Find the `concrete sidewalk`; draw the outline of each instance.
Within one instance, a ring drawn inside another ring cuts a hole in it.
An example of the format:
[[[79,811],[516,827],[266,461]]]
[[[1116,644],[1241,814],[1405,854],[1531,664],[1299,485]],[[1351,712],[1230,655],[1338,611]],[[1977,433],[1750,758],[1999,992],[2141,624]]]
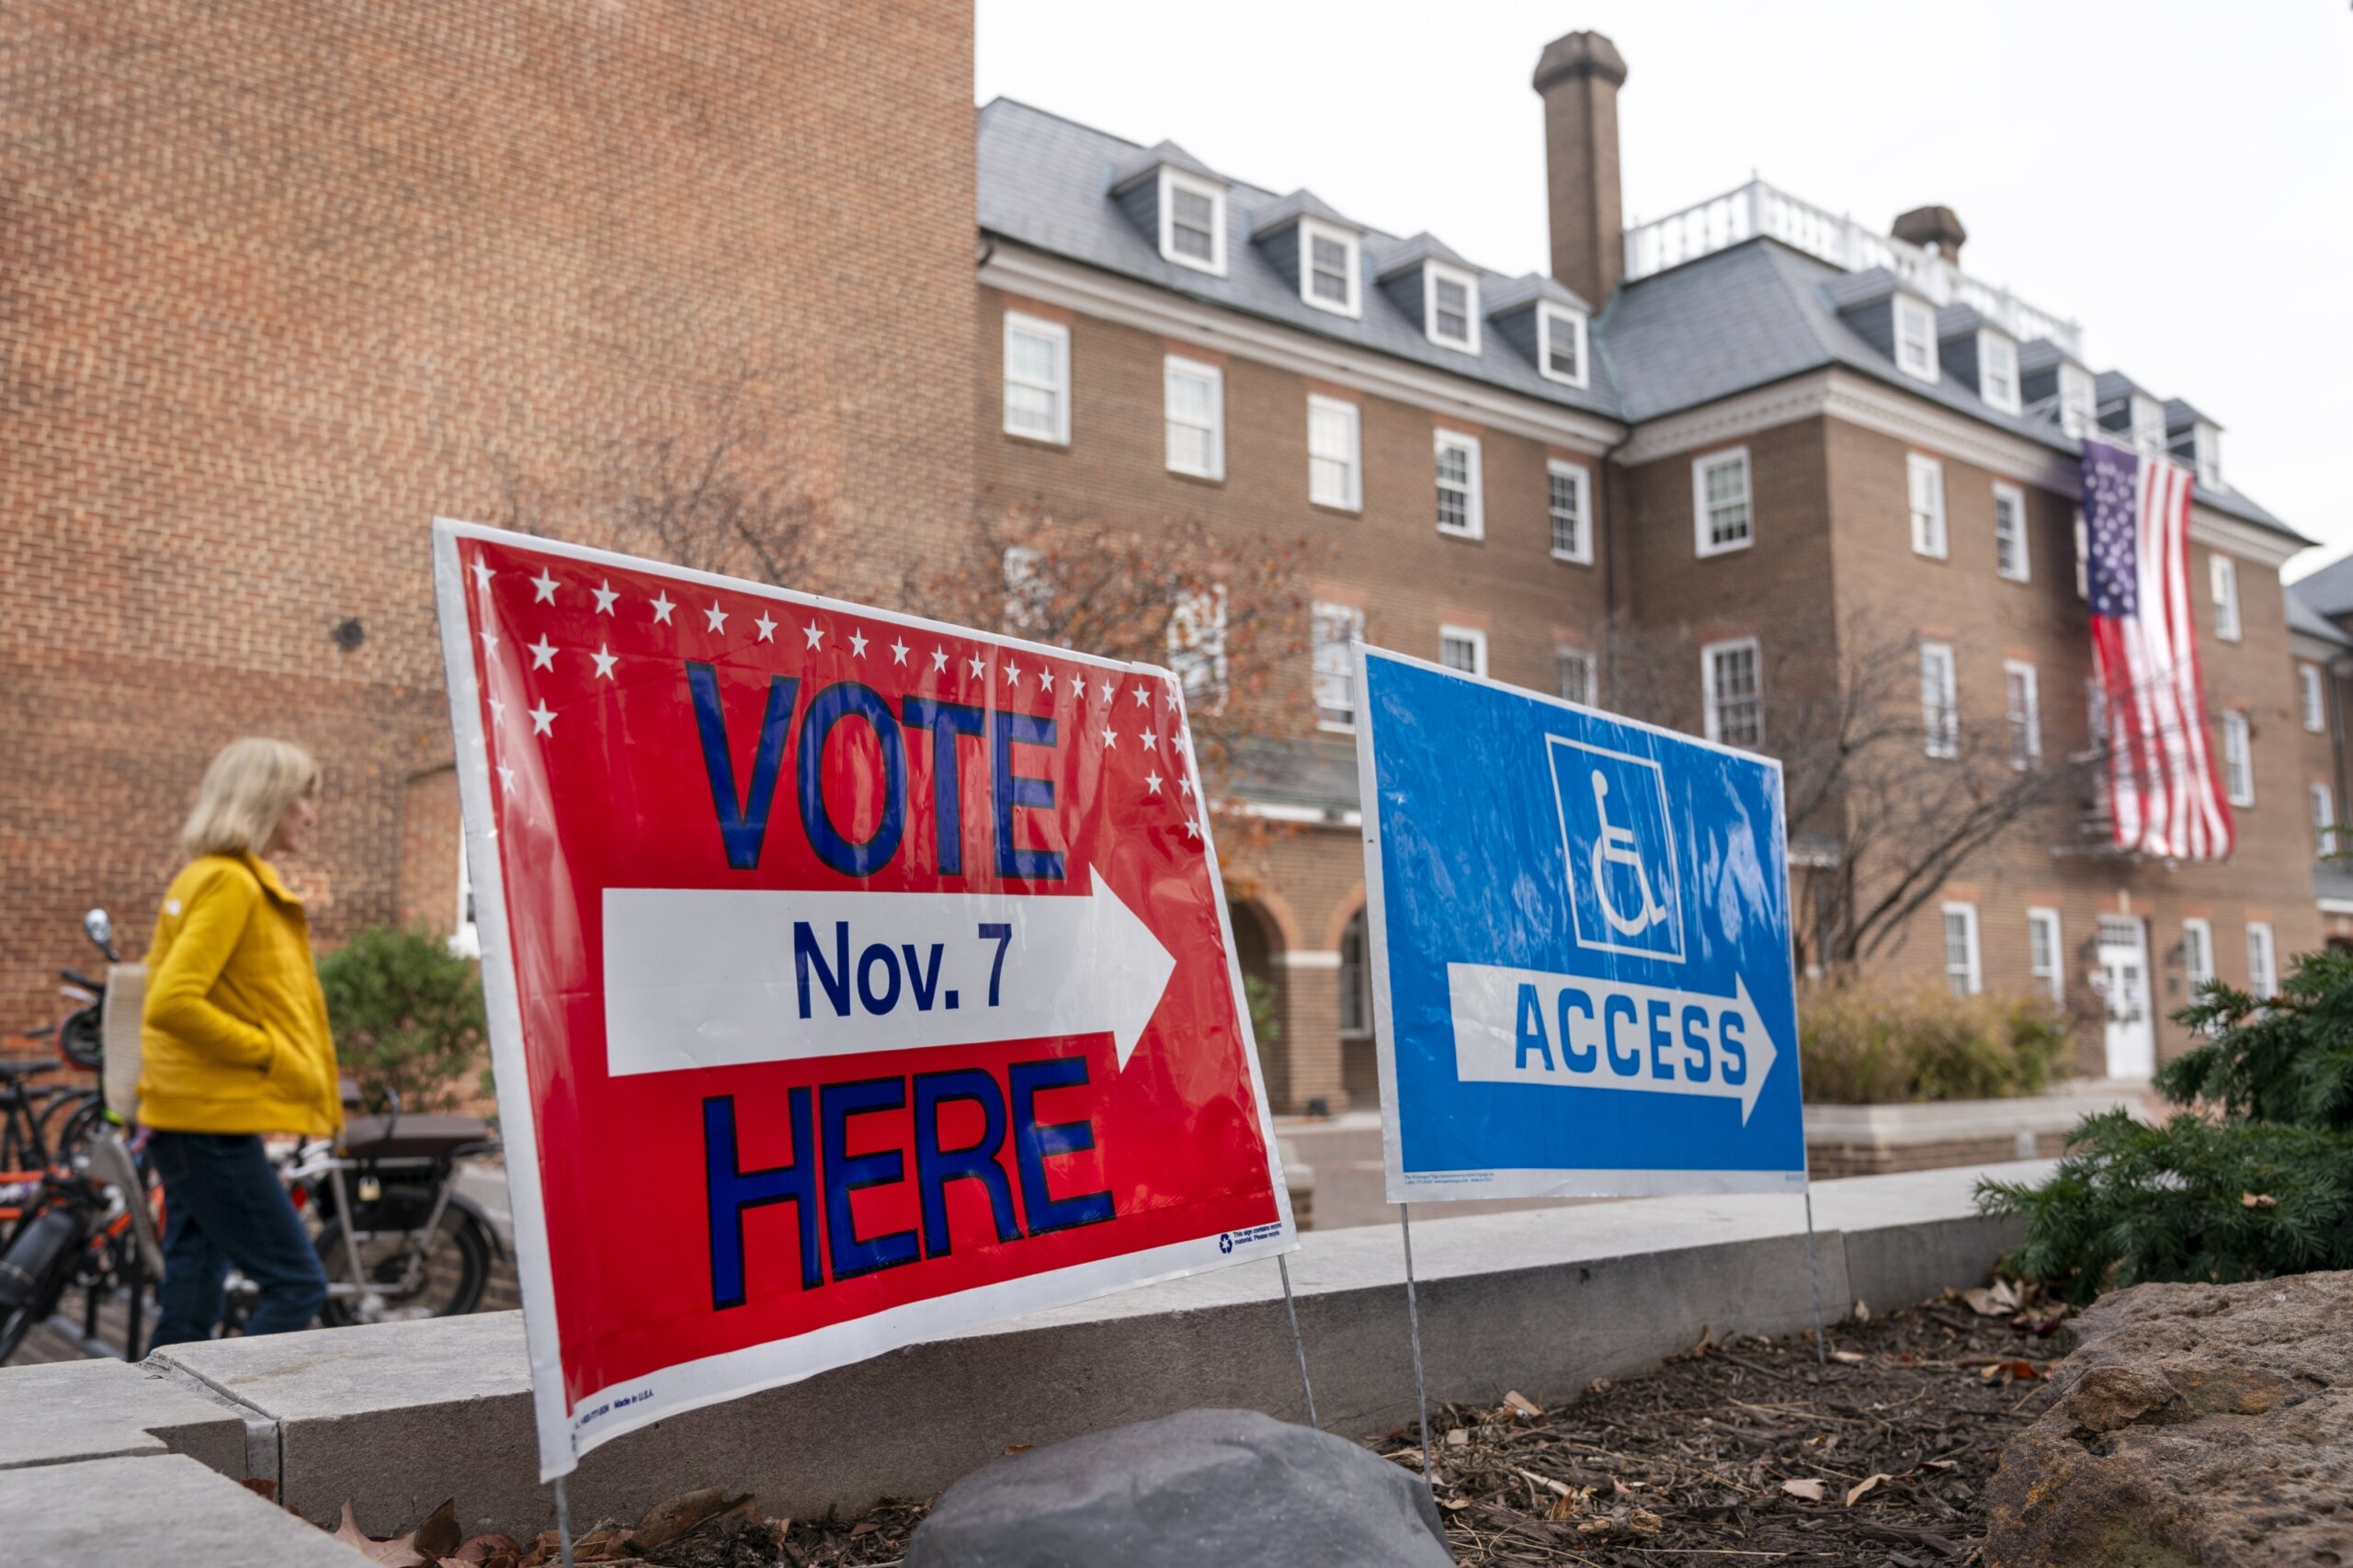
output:
[[[662,1422],[587,1454],[573,1483],[574,1517],[631,1517],[668,1494],[716,1483],[753,1491],[770,1513],[806,1514],[932,1493],[1016,1443],[1040,1444],[1193,1405],[1236,1405],[1299,1420],[1304,1409],[1276,1268],[1261,1261],[988,1325]],[[0,1464],[45,1465],[171,1450],[278,1483],[286,1503],[308,1518],[329,1523],[347,1498],[373,1534],[403,1531],[445,1497],[456,1497],[465,1528],[534,1532],[551,1520],[549,1490],[540,1484],[519,1314],[474,1317],[176,1346],[138,1369],[106,1364],[0,1371]],[[1573,1396],[1595,1377],[1643,1370],[1710,1333],[1789,1334],[1813,1322],[1802,1204],[1794,1196],[1632,1199],[1557,1210],[1431,1219],[1415,1230],[1430,1399],[1493,1401],[1513,1387],[1543,1403]],[[1882,1310],[1982,1280],[2015,1230],[1973,1211],[1977,1176],[2039,1176],[2040,1163],[1818,1183],[1814,1191],[1821,1301],[1835,1321],[1859,1298]],[[1290,1265],[1324,1424],[1351,1437],[1389,1430],[1414,1417],[1413,1380],[1397,1233],[1379,1227],[1307,1233]],[[97,1372],[141,1379],[144,1397],[69,1436],[55,1411],[76,1395],[28,1379]]]

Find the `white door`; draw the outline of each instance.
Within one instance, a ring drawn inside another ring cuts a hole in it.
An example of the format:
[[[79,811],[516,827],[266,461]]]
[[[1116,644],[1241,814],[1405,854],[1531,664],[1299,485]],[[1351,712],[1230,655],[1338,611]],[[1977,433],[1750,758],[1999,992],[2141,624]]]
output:
[[[2154,1064],[2154,1024],[2150,1012],[2150,985],[2143,924],[2139,919],[2109,916],[2099,920],[2099,958],[2107,1016],[2105,1037],[2107,1067],[2109,1077],[2146,1078],[2153,1074]]]

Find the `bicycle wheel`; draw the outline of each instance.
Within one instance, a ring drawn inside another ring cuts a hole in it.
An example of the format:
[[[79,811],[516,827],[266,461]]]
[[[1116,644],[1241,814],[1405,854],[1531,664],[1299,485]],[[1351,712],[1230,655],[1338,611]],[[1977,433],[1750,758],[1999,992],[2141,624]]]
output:
[[[359,1233],[358,1249],[364,1279],[380,1300],[373,1308],[351,1295],[331,1295],[319,1317],[324,1326],[461,1315],[477,1308],[486,1286],[493,1244],[473,1216],[451,1204],[429,1235],[416,1232],[387,1231]],[[328,1222],[317,1235],[315,1245],[331,1285],[349,1282],[352,1275],[339,1219]]]
[[[85,1150],[91,1136],[105,1125],[103,1098],[96,1089],[63,1096],[43,1112],[42,1124],[45,1131],[54,1123],[55,1131],[48,1139],[52,1156],[58,1163],[71,1165]]]

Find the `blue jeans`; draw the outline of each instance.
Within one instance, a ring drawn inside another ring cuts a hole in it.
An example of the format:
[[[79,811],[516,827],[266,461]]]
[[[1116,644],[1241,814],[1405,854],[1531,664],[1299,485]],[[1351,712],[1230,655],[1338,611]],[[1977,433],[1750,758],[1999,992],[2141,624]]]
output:
[[[327,1280],[308,1233],[267,1159],[257,1134],[222,1135],[156,1131],[149,1146],[165,1187],[166,1220],[164,1240],[165,1277],[158,1290],[158,1319],[150,1348],[210,1338],[223,1312],[225,1276],[233,1264],[257,1286],[260,1297],[243,1330],[249,1335],[286,1332],[309,1327],[326,1299]]]

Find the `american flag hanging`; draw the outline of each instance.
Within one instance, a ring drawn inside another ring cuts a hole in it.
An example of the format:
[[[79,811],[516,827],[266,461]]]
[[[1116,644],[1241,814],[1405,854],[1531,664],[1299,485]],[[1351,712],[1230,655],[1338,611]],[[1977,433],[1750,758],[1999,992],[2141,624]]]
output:
[[[2097,441],[2086,441],[2082,464],[2088,580],[2097,680],[2104,700],[2113,840],[2120,847],[2175,859],[2222,860],[2233,848],[2233,824],[2216,750],[2207,728],[2190,597],[2187,549],[2193,475],[2179,464]]]

